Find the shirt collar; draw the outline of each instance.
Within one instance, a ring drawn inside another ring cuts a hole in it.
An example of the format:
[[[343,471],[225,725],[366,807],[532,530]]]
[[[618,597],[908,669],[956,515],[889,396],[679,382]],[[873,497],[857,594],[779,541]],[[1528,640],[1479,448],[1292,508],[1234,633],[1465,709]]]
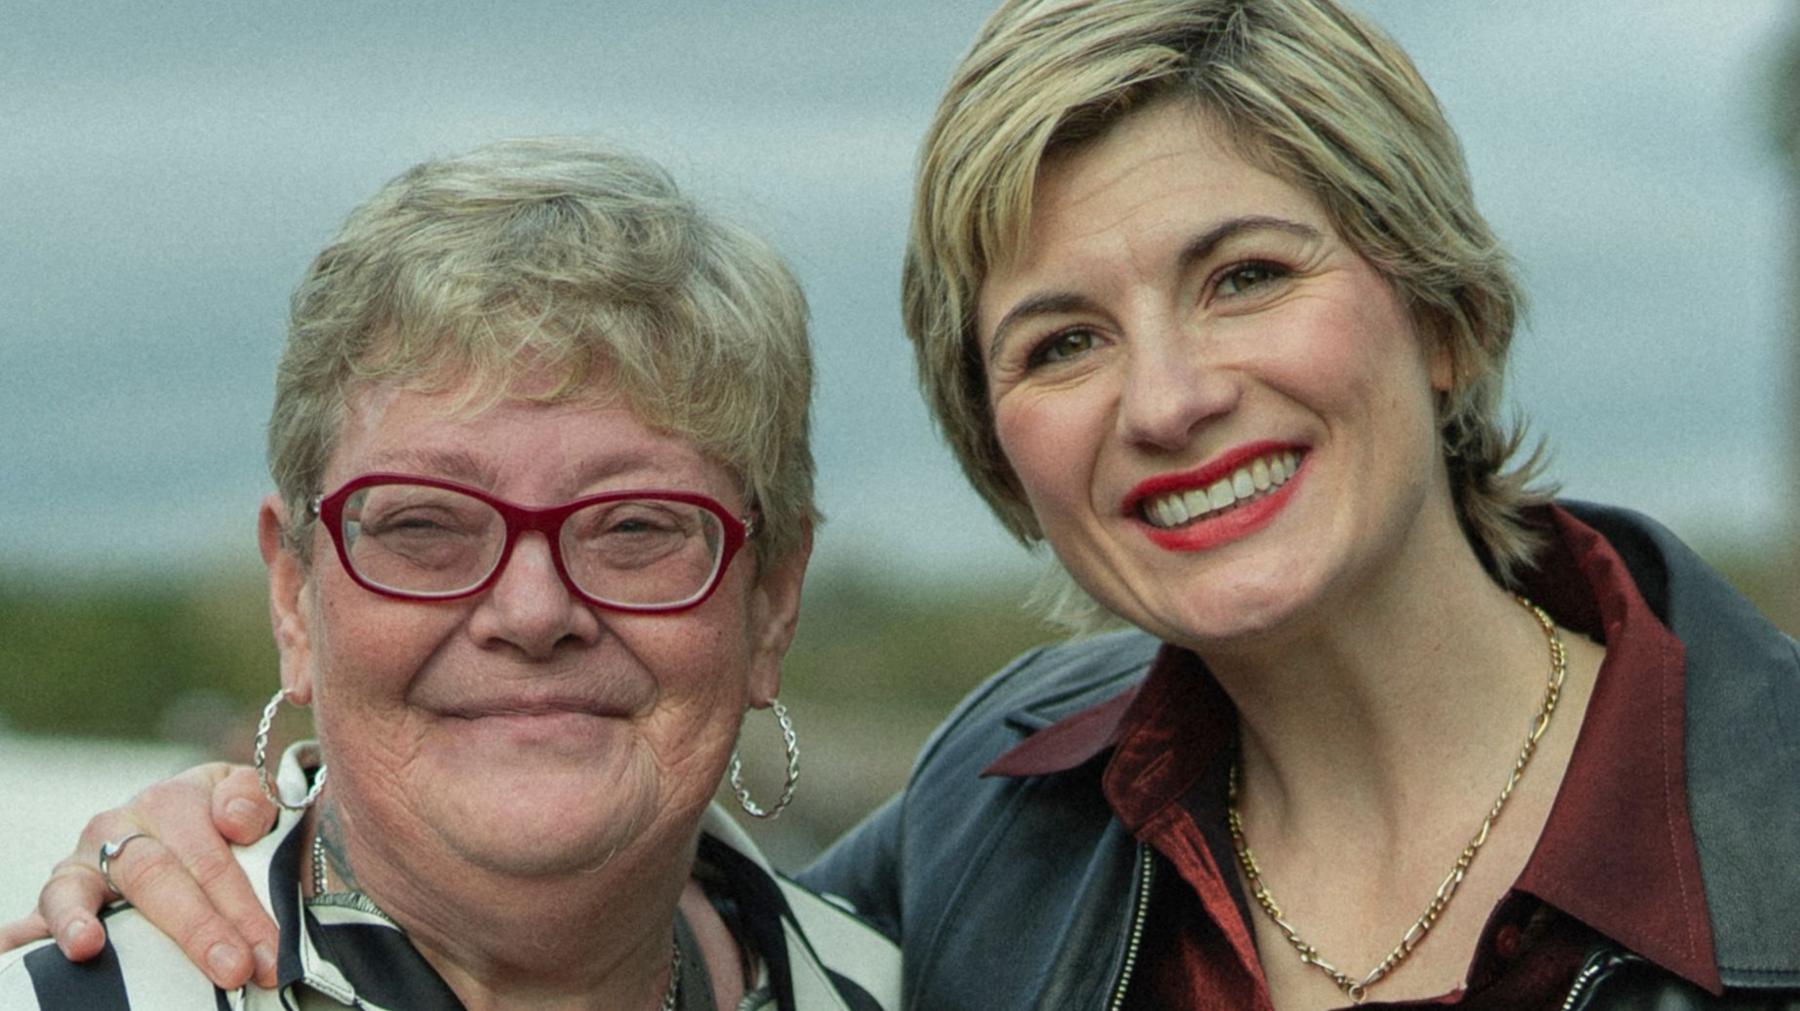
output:
[[[1546,826],[1516,886],[1665,968],[1715,993],[1721,988],[1687,801],[1684,752],[1685,658],[1682,644],[1650,609],[1617,552],[1601,535],[1560,507],[1550,506],[1529,517],[1551,535],[1544,559],[1524,590],[1566,626],[1605,642],[1607,650],[1579,740]],[[1047,726],[997,758],[982,775],[1035,776],[1067,771],[1113,750],[1105,785],[1127,827],[1135,828],[1164,806],[1178,802],[1232,744],[1236,719],[1228,700],[1196,656],[1165,644],[1142,682]]]
[[[1721,986],[1688,805],[1685,754],[1685,652],[1682,644],[1651,610],[1616,550],[1597,532],[1562,509],[1547,511],[1553,536],[1549,556],[1526,590],[1566,623],[1606,643],[1607,651],[1560,791],[1537,844],[1516,886],[1682,977],[1716,994]]]
[[[981,771],[980,776],[1017,777],[1049,774],[1068,770],[1085,763],[1117,743],[1123,719],[1142,687],[1142,683],[1134,683],[1115,695],[1081,710],[1033,733],[1022,742],[1002,754]],[[1175,651],[1165,646],[1158,658]]]
[[[280,928],[276,989],[272,991],[243,990],[240,996],[246,1008],[281,1008],[304,1006],[299,991],[312,990],[343,1005],[373,1009],[424,1006],[460,1007],[454,995],[392,920],[359,893],[332,894],[315,900],[305,897],[301,868],[311,866],[304,853],[307,841],[304,812],[281,810],[274,831],[238,854],[260,901]],[[275,779],[283,796],[303,795],[319,762],[316,744],[305,742],[291,746],[283,756]]]
[[[298,991],[311,989],[346,1006],[372,1009],[412,1007],[461,1007],[459,1000],[396,924],[361,893],[333,893],[308,900],[300,877],[307,837],[304,814],[283,809],[272,832],[238,854],[259,898],[280,929],[276,991],[243,990],[239,996],[245,1008],[304,1007]],[[898,953],[891,941],[834,905],[778,876],[744,830],[715,803],[702,816],[701,852],[725,871],[759,931],[757,946],[771,973],[771,988],[784,1007],[848,1008],[839,987],[841,974],[875,992],[898,992]],[[283,757],[276,778],[283,797],[303,795],[318,761],[317,747],[309,742],[292,746]],[[833,939],[846,964],[829,969],[806,939],[806,925]]]

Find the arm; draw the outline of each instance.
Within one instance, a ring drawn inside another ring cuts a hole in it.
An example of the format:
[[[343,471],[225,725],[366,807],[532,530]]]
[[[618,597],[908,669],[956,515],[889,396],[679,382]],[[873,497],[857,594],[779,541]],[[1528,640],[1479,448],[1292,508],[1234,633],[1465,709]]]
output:
[[[849,901],[859,913],[897,941],[901,938],[901,890],[899,852],[904,794],[891,798],[835,843],[797,876],[798,880],[813,890],[837,895]]]
[[[270,831],[275,814],[250,769],[212,762],[145,789],[126,806],[98,814],[84,828],[74,853],[56,865],[33,913],[0,927],[0,951],[50,935],[71,961],[90,960],[105,948],[105,930],[96,914],[108,902],[123,896],[172,937],[216,985],[232,990],[253,978],[262,986],[274,985],[278,931],[230,854],[229,844],[250,844]],[[141,832],[110,864],[111,878],[121,891],[111,889],[97,867],[102,844]]]

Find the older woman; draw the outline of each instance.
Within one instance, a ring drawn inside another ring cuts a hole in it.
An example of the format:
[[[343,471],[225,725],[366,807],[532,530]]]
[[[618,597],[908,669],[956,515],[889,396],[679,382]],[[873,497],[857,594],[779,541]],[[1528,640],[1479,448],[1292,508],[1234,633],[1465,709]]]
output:
[[[0,963],[0,1005],[59,1007],[323,1007],[870,1008],[894,1003],[898,952],[868,925],[773,874],[729,818],[711,807],[747,709],[775,707],[782,658],[792,636],[814,516],[807,424],[810,372],[803,298],[781,261],[762,243],[700,214],[654,165],[570,141],[508,143],[411,169],[355,212],[298,288],[270,426],[271,494],[258,516],[282,680],[274,701],[313,706],[319,744],[289,750],[273,789],[284,809],[273,833],[238,856],[281,934],[264,958],[272,989],[226,995],[132,911],[110,917],[110,955],[89,972],[46,946]],[[161,844],[131,835],[107,845],[101,866],[119,881]]]
[[[1027,655],[973,695],[929,743],[907,790],[828,854],[809,880],[846,892],[902,935],[908,1005],[923,1008],[1313,1008],[1365,1002],[1498,1008],[1799,1006],[1800,756],[1792,730],[1800,702],[1797,650],[1660,526],[1621,510],[1551,502],[1512,459],[1521,439],[1500,419],[1500,386],[1519,297],[1504,256],[1476,209],[1455,138],[1409,60],[1379,32],[1328,0],[1015,0],[996,13],[958,69],[926,141],[903,294],[928,396],[971,480],[1018,537],[1048,542],[1073,581],[1061,609],[1080,622],[1111,614],[1136,628]],[[57,902],[94,888],[85,869]]]

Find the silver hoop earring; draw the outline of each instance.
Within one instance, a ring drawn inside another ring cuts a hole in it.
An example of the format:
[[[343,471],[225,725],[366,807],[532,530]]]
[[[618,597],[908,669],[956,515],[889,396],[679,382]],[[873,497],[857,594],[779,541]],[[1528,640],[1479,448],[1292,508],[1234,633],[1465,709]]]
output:
[[[799,775],[799,751],[795,729],[785,706],[778,700],[772,700],[770,708],[780,727],[786,753],[786,780],[780,798],[771,809],[764,810],[755,802],[741,780],[741,760],[738,750],[734,748],[730,762],[728,778],[742,809],[752,818],[765,819],[777,817],[790,803],[794,795]]]
[[[326,781],[327,767],[321,765],[307,794],[297,803],[289,803],[281,797],[279,790],[266,768],[267,745],[273,719],[280,706],[287,698],[284,689],[276,692],[263,711],[256,734],[254,750],[254,766],[264,793],[270,801],[285,809],[296,812],[306,810],[316,801]]]

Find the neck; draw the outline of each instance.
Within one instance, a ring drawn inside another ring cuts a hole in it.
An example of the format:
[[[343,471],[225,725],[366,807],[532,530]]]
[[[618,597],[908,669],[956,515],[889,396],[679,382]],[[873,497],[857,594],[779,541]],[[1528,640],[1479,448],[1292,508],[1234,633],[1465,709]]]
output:
[[[1239,712],[1245,792],[1280,831],[1303,833],[1350,819],[1398,829],[1446,809],[1460,812],[1469,796],[1484,796],[1519,746],[1526,720],[1541,699],[1549,664],[1545,635],[1530,614],[1490,579],[1454,527],[1445,536],[1416,538],[1414,548],[1374,579],[1316,609],[1322,616],[1242,649],[1201,651]]]
[[[377,857],[381,848],[359,845],[354,821],[329,814],[323,818],[331,888],[362,890],[407,932],[408,938],[468,1008],[659,1008],[670,984],[675,907],[690,879],[696,838],[633,847],[616,854],[601,867],[567,874],[536,876],[494,873],[464,865],[454,876],[420,882],[415,875],[394,872]]]

